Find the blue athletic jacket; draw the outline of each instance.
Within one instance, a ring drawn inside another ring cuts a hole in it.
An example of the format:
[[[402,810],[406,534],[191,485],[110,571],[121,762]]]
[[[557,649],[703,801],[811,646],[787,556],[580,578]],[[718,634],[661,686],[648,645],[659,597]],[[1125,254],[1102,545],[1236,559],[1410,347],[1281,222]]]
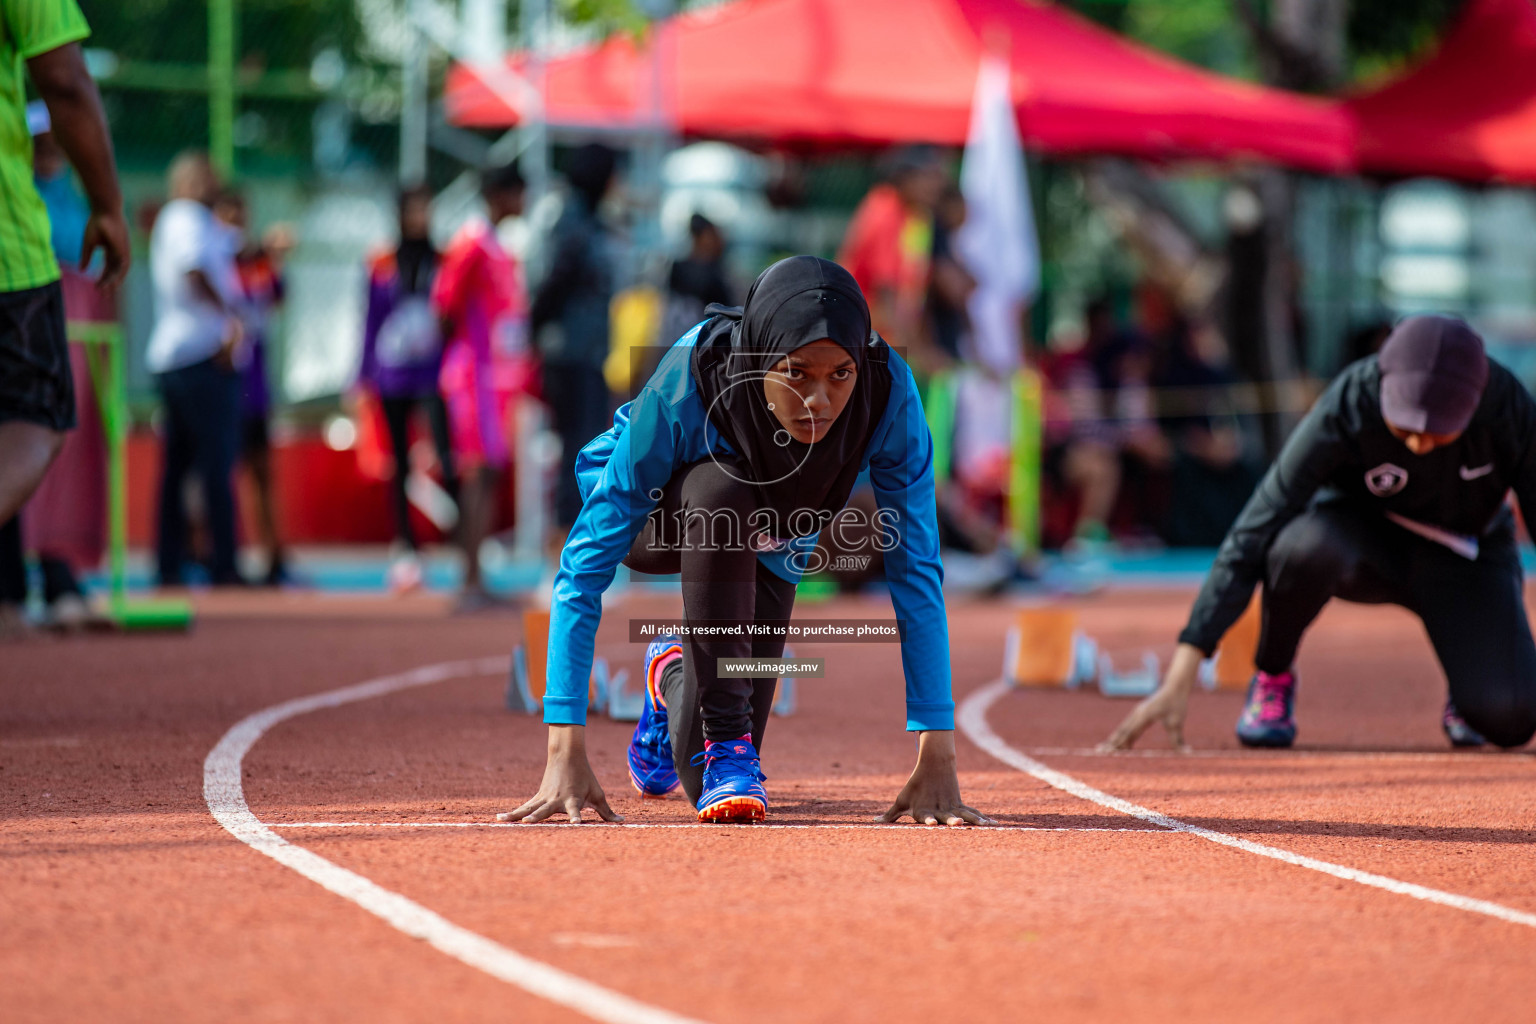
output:
[[[678,339],[636,398],[616,411],[613,428],[584,447],[575,466],[584,505],[568,536],[554,584],[543,720],[550,724],[585,724],[589,676],[603,595],[674,471],[716,453],[736,454],[709,420],[691,372],[691,354],[702,323]],[[885,554],[886,573],[897,618],[901,621],[908,730],[952,730],[954,707],[935,500],[931,439],[912,372],[893,350],[888,365],[893,381],[889,402],[863,458],[880,509],[894,512],[898,545]],[[796,540],[788,549],[760,554],[761,561],[782,579],[799,581],[792,553],[815,548],[815,536]]]

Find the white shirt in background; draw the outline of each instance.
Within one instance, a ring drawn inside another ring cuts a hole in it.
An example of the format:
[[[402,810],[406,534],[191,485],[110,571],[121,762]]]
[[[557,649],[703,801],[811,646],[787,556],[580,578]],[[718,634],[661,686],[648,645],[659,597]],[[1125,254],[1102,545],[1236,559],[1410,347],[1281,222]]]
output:
[[[152,373],[163,373],[190,366],[214,357],[220,350],[227,335],[229,317],[194,288],[187,276],[191,271],[201,271],[211,285],[231,306],[238,295],[238,281],[228,229],[217,221],[209,208],[191,199],[172,200],[161,210],[152,232],[150,266],[155,298],[155,323],[146,354],[146,366]]]

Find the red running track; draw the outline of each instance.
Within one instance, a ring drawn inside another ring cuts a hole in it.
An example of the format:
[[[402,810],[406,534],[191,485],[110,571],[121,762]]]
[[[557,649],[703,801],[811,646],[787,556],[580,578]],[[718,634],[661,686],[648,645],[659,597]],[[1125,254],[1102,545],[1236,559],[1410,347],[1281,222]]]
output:
[[[438,603],[240,597],[211,605],[191,637],[126,636],[15,645],[0,650],[1,982],[12,1020],[581,1020],[579,1009],[615,1020],[801,1021],[978,1020],[1526,1020],[1536,967],[1536,929],[1517,920],[1536,911],[1536,763],[1528,754],[1448,754],[1436,727],[1443,683],[1416,622],[1394,609],[1330,608],[1302,653],[1301,748],[1284,754],[1237,751],[1230,730],[1239,698],[1226,693],[1197,698],[1189,731],[1197,756],[1172,756],[1150,735],[1130,757],[1087,753],[1130,705],[1089,694],[1037,690],[1003,695],[984,718],[1001,742],[1088,787],[1224,836],[1512,911],[1515,921],[1413,898],[1163,828],[1052,787],[961,740],[962,780],[969,801],[1008,826],[984,831],[868,827],[911,769],[895,646],[800,645],[796,653],[828,658],[828,679],[802,682],[798,715],[774,721],[764,753],[775,823],[809,828],[694,827],[681,801],[641,803],[627,787],[622,761],[628,727],[596,721],[590,743],[599,777],[628,821],[671,828],[489,826],[536,785],[543,761],[543,727],[500,710],[501,675],[449,679],[289,717],[259,734],[235,776],[252,812],[303,866],[324,862],[471,937],[459,961],[239,841],[213,819],[203,793],[205,759],[235,723],[289,701],[430,664],[503,657],[517,630],[515,617],[445,618]],[[1150,645],[1166,654],[1190,595],[1148,591],[1082,603],[1085,627],[1124,660]],[[957,693],[973,694],[996,677],[1009,608],[980,604],[954,607]],[[636,667],[640,650],[624,642],[626,615],[670,613],[667,603],[634,601],[609,613],[600,642],[611,658]],[[884,617],[889,606],[852,601],[806,614]]]

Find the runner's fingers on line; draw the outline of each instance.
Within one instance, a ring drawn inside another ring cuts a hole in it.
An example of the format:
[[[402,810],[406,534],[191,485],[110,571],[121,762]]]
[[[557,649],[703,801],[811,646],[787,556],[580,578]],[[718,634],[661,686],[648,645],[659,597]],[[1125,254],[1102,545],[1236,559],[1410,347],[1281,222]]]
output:
[[[996,825],[996,821],[987,817],[968,805],[961,804],[953,811],[963,822],[980,826]],[[961,823],[952,820],[951,824]]]
[[[1167,733],[1171,746],[1181,752],[1189,752],[1191,748],[1184,739],[1184,721],[1182,716],[1170,713],[1163,718],[1163,725]]]
[[[1113,732],[1109,738],[1098,746],[1098,750],[1105,753],[1130,749],[1155,718],[1155,711],[1151,706],[1153,698],[1147,698],[1128,715]]]
[[[582,820],[582,811],[586,801],[579,797],[570,797],[565,800],[563,809],[569,821],[574,824],[580,824]]]
[[[625,820],[623,816],[618,814],[612,810],[604,794],[599,789],[593,795],[590,801],[602,819],[608,822],[621,823]]]
[[[511,822],[523,820],[538,809],[544,803],[544,799],[541,795],[537,795],[511,811],[498,813],[495,819],[499,822]]]

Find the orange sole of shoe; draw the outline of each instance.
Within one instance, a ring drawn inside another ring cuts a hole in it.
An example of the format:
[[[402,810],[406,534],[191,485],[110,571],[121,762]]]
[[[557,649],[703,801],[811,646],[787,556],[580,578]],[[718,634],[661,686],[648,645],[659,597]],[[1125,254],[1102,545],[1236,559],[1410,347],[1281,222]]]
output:
[[[764,804],[757,799],[746,797],[735,797],[726,799],[699,811],[698,815],[700,822],[717,823],[737,823],[761,821],[765,818],[766,809]]]

